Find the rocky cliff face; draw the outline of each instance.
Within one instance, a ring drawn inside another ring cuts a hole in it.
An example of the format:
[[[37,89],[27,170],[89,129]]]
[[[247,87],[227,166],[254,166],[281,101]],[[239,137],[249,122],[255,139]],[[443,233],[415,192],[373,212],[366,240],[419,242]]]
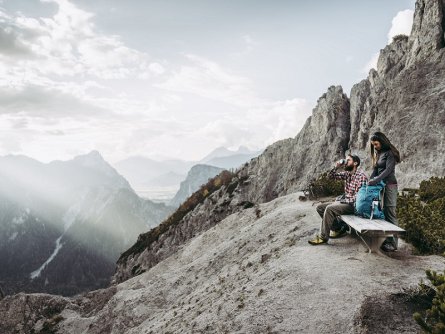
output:
[[[444,20],[445,4],[443,0],[417,0],[415,10],[412,31],[409,38],[409,42],[406,63],[409,66],[422,61],[430,61],[432,57],[433,59],[438,57],[438,52],[444,48],[445,44],[445,35],[444,37],[445,25]]]

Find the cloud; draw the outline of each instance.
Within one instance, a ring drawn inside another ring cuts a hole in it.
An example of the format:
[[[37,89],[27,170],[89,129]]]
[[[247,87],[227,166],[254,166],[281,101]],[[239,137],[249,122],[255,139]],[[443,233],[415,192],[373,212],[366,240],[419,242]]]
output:
[[[119,112],[137,104],[129,98],[120,98],[121,86],[120,82],[124,80],[145,80],[155,74],[159,75],[165,70],[162,65],[154,61],[146,54],[126,46],[118,36],[102,34],[98,32],[93,21],[94,15],[79,8],[68,0],[41,0],[41,2],[56,4],[56,11],[51,17],[27,17],[20,13],[12,15],[0,10],[0,113],[19,113],[39,117],[81,118],[90,117],[115,117]]]
[[[99,32],[94,23],[95,16],[66,0],[44,0],[45,3],[56,4],[54,14],[48,17],[28,17],[21,14],[10,15],[0,11],[0,121],[3,130],[0,135],[0,154],[15,153],[25,154],[44,161],[69,158],[73,155],[96,149],[113,162],[131,155],[172,156],[185,159],[199,159],[217,146],[237,147],[243,145],[255,149],[262,148],[278,140],[296,135],[312,111],[304,99],[292,98],[276,101],[259,96],[254,83],[251,79],[217,62],[195,54],[184,54],[176,68],[166,60],[154,59],[144,52],[128,47],[120,37]],[[241,37],[248,53],[257,44],[248,34]]]
[[[57,11],[52,17],[34,18],[21,15],[11,16],[3,12],[0,16],[0,25],[2,29],[0,36],[0,55],[14,70],[21,69],[41,75],[74,76],[91,76],[103,79],[124,78],[143,72],[149,73],[150,57],[146,54],[125,46],[118,36],[102,34],[98,32],[92,20],[95,15],[80,9],[67,0],[42,0],[42,2],[57,4]],[[22,58],[16,58],[17,55],[27,56],[26,60]]]
[[[155,85],[157,87],[168,91],[192,94],[205,98],[234,105],[240,107],[247,107],[259,100],[253,92],[252,88],[253,84],[249,79],[229,72],[218,64],[207,59],[188,53],[185,57],[189,64],[181,66],[179,70],[174,72],[163,82]]]
[[[206,142],[210,142],[212,147],[222,146],[235,148],[241,145],[246,146],[252,149],[261,149],[279,140],[296,136],[304,124],[307,118],[311,113],[311,109],[307,101],[303,99],[293,99],[289,100],[272,102],[232,115],[227,115],[214,120],[210,120],[195,130],[194,137],[185,139],[196,141],[200,138],[205,138]],[[204,156],[209,150],[209,146],[202,150]]]
[[[414,11],[410,9],[405,9],[407,10],[399,11],[392,20],[392,24],[390,29],[388,33],[388,43],[391,43],[394,36],[402,34],[405,35],[410,35],[412,27]]]
[[[182,96],[182,100],[191,100],[190,96],[199,98],[201,125],[197,124],[196,135],[214,143],[213,147],[217,146],[236,147],[240,145],[245,145],[255,149],[263,147],[283,138],[294,137],[304,124],[307,118],[311,113],[311,109],[305,99],[297,98],[280,101],[269,100],[259,97],[254,88],[254,84],[250,79],[234,73],[215,62],[195,55],[185,54],[187,64],[182,66],[178,70],[166,75],[165,81],[155,86],[169,92],[173,92]]]
[[[163,74],[165,71],[164,67],[160,64],[155,62],[153,63],[152,63],[148,66],[149,70],[156,74]]]
[[[235,52],[230,54],[230,57],[234,58],[238,58],[244,56],[249,55],[260,43],[256,40],[249,34],[245,34],[241,36],[241,40],[243,43],[243,48],[241,51]]]
[[[86,101],[83,101],[72,94],[63,92],[46,87],[30,85],[27,85],[19,89],[11,88],[4,88],[0,90],[0,114],[27,114],[42,118],[78,118],[78,119],[94,117],[109,117],[111,112]]]
[[[31,54],[31,50],[23,42],[17,31],[5,25],[0,17],[0,52],[10,57],[15,57],[26,56]]]
[[[392,38],[397,35],[403,34],[409,36],[412,28],[414,11],[410,9],[405,9],[407,10],[400,11],[396,14],[392,20],[392,24],[390,29],[387,35],[388,39],[388,44],[392,42]],[[376,69],[379,56],[379,52],[373,54],[371,58],[361,70],[361,73],[367,75],[372,68]]]
[[[361,72],[366,75],[368,74],[371,69],[375,69],[377,68],[377,64],[380,53],[381,52],[376,52],[362,69]]]

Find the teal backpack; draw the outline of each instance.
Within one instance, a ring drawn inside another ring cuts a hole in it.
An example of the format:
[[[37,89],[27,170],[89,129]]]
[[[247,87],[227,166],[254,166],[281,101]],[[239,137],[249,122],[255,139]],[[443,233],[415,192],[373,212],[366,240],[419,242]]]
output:
[[[385,219],[383,211],[383,191],[386,184],[381,180],[378,184],[374,185],[363,185],[359,190],[356,195],[355,208],[355,214],[362,217],[372,219]]]

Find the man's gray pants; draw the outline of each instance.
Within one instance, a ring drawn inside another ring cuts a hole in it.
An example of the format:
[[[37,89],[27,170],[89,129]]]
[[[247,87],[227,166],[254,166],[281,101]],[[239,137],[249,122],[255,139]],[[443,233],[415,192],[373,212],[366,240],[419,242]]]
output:
[[[328,203],[324,203],[317,206],[317,211],[322,218],[323,218],[320,232],[320,236],[327,241],[329,238],[330,231],[332,227],[334,222],[338,216],[345,214],[345,215],[354,213],[354,207],[352,204],[348,204],[337,202],[332,202]]]

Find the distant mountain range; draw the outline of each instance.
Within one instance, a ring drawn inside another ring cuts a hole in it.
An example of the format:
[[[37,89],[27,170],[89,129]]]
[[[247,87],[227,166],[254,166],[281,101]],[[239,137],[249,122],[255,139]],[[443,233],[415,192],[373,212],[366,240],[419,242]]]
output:
[[[117,171],[124,176],[139,195],[155,200],[157,200],[156,196],[160,196],[164,199],[169,197],[172,198],[176,196],[176,192],[179,191],[180,183],[185,180],[188,173],[193,166],[203,164],[226,169],[234,169],[262,153],[262,151],[250,151],[248,148],[241,146],[238,150],[232,151],[224,147],[217,148],[199,161],[168,160],[162,161],[158,161],[143,157],[131,157],[113,164]]]
[[[135,189],[143,188],[151,186],[155,183],[157,178],[161,177],[167,173],[174,173],[178,175],[182,175],[184,178],[188,171],[195,163],[191,161],[173,160],[157,161],[144,157],[130,157],[126,159],[118,162],[114,164],[117,171],[126,178]]]
[[[213,151],[199,162],[199,163],[213,166],[226,169],[234,169],[239,167],[243,164],[260,155],[264,150],[255,151],[251,151],[247,148],[241,145],[237,151],[231,151],[223,147],[218,148]]]
[[[136,195],[126,180],[100,156],[98,152],[94,151],[86,155],[79,156],[70,161],[56,161],[45,164],[23,156],[8,156],[0,158],[0,269],[0,285],[6,293],[25,291],[33,292],[40,291],[68,295],[105,286],[108,282],[114,270],[116,260],[122,251],[134,242],[139,234],[159,224],[173,210],[167,206],[142,199]]]
[[[170,205],[174,207],[178,207],[181,204],[191,195],[200,188],[201,185],[205,184],[208,180],[212,178],[225,169],[206,165],[199,164],[192,167],[188,174],[186,179],[180,184],[180,188],[173,199],[171,200]]]

